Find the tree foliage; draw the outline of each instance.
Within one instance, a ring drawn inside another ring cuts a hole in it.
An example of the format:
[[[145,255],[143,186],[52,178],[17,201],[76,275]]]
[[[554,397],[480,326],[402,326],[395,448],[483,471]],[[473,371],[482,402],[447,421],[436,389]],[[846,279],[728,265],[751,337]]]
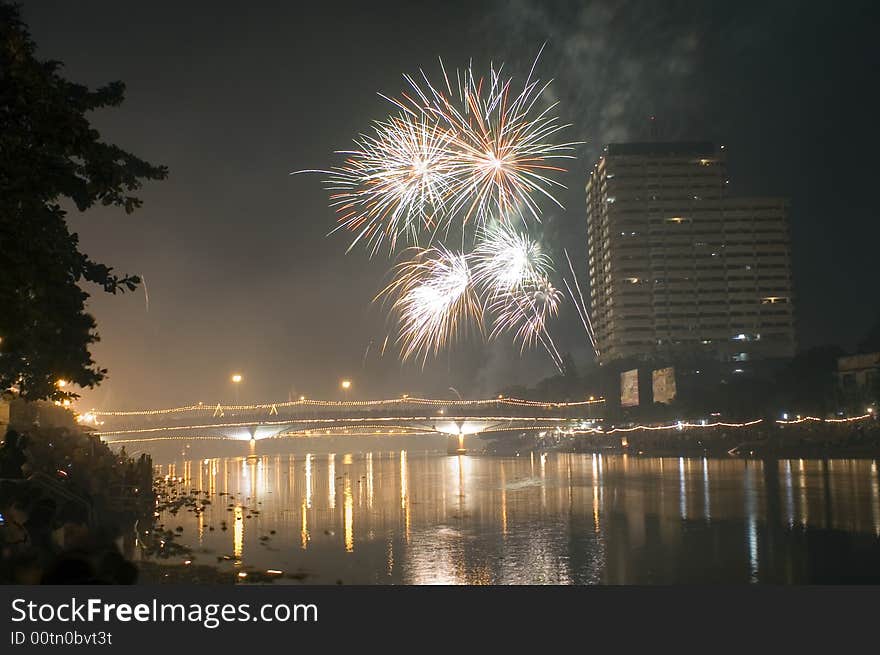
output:
[[[97,204],[122,207],[129,214],[142,204],[135,195],[144,180],[165,179],[168,169],[148,163],[112,144],[104,143],[86,115],[91,111],[120,105],[124,98],[124,83],[116,81],[94,90],[62,78],[59,61],[39,61],[35,56],[36,46],[20,17],[19,7],[0,0],[0,390],[15,387],[27,399],[70,397],[71,393],[56,386],[57,379],[68,380],[82,387],[93,387],[105,377],[107,371],[95,365],[88,348],[99,339],[94,318],[84,310],[88,295],[82,283],[94,283],[110,294],[135,289],[140,280],[137,276],[116,274],[111,267],[95,262],[79,249],[78,235],[69,231],[62,203],[71,203],[81,212]]]
[[[860,342],[858,346],[858,352],[864,353],[880,351],[880,313],[878,313],[876,320]]]

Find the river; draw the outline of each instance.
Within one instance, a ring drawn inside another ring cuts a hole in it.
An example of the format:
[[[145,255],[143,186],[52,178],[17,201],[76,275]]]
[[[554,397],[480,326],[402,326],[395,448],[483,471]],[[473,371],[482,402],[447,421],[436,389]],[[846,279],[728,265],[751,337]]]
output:
[[[157,464],[157,473],[212,502],[201,512],[162,513],[157,520],[180,535],[176,541],[193,549],[189,561],[241,571],[273,570],[282,581],[327,584],[516,584],[848,583],[880,582],[880,482],[877,460],[769,460],[677,458],[535,452],[512,457],[453,455],[408,447],[360,452],[312,453],[291,452],[195,458],[189,452]]]

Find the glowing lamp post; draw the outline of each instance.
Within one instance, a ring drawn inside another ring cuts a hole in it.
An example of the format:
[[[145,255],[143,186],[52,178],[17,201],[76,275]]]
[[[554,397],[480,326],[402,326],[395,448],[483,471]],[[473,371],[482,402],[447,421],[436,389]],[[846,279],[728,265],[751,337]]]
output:
[[[68,385],[68,381],[64,379],[57,379],[55,385],[57,389],[62,390]],[[66,398],[62,400],[56,400],[55,404],[59,406],[69,407],[71,403],[70,399]]]
[[[343,379],[340,384],[343,391],[345,401],[349,400],[348,399],[348,392],[352,385],[351,381],[347,379]]]
[[[241,374],[236,373],[231,376],[231,380],[234,386],[235,392],[235,404],[238,405],[239,403],[239,388],[241,381],[242,383],[243,378]]]

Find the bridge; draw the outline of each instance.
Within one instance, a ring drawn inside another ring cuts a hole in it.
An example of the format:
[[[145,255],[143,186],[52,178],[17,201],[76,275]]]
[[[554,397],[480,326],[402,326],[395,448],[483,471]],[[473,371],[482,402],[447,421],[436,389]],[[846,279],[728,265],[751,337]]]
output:
[[[296,401],[242,405],[200,404],[172,408],[125,411],[91,411],[78,415],[79,422],[92,428],[104,441],[113,442],[206,438],[249,441],[273,438],[351,434],[443,434],[457,437],[500,431],[547,431],[585,427],[600,422],[604,400],[597,399],[569,402],[544,402],[502,397],[478,400],[451,400],[404,397],[394,399],[357,401],[323,401],[302,398]]]

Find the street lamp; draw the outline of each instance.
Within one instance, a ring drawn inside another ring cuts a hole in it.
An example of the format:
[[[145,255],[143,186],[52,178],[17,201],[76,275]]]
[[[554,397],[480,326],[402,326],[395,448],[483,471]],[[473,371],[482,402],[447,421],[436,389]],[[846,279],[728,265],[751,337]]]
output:
[[[231,376],[231,380],[234,386],[235,392],[235,404],[238,405],[239,403],[239,386],[243,379],[241,374],[236,373]]]
[[[352,384],[350,380],[346,379],[343,379],[340,384],[341,387],[344,393],[344,397],[347,402],[348,399],[348,391],[351,387]]]

